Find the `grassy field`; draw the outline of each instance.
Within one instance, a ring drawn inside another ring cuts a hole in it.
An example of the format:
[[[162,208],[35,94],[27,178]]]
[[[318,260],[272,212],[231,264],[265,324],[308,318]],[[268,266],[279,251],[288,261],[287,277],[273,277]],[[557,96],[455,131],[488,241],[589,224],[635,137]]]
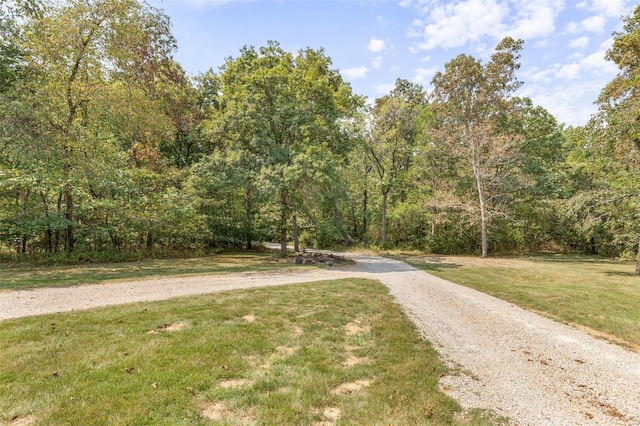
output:
[[[302,267],[285,261],[275,256],[273,252],[249,252],[218,254],[210,256],[193,258],[155,259],[142,261],[104,264],[84,264],[46,267],[16,264],[4,264],[0,269],[0,290],[7,289],[68,286],[109,281],[152,278],[166,276],[183,276],[205,274],[219,274],[237,272],[270,270],[291,267]]]
[[[475,412],[461,416],[459,405],[438,390],[437,379],[447,372],[432,347],[417,336],[416,330],[379,282],[364,280],[345,280],[241,291],[235,291],[181,299],[3,321],[0,328],[0,422],[45,425],[187,425],[213,424],[228,425],[389,425],[496,424],[485,413]]]
[[[635,264],[631,262],[610,260],[584,256],[546,255],[508,258],[442,257],[436,257],[413,253],[402,253],[394,256],[438,276],[492,295],[530,310],[536,311],[559,321],[582,327],[593,334],[615,341],[640,352],[640,277],[634,276]]]

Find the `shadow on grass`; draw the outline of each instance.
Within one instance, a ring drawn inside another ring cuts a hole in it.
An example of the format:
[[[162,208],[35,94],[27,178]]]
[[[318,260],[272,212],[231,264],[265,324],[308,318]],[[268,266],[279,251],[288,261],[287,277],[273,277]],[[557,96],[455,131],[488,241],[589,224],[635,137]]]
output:
[[[636,276],[635,273],[630,272],[614,271],[607,271],[606,270],[605,275],[610,276],[630,277],[634,277]]]
[[[619,265],[622,262],[626,262],[623,260],[619,260],[606,257],[601,257],[597,255],[587,255],[558,253],[540,252],[533,252],[523,256],[517,256],[514,258],[522,258],[530,260],[538,260],[559,263],[575,263],[577,262],[582,263]],[[632,263],[632,260],[627,262]]]
[[[418,257],[412,254],[400,253],[397,255],[388,256],[400,260],[401,260],[421,270],[438,272],[442,270],[460,268],[464,265],[454,263],[446,262],[446,258],[435,256]]]

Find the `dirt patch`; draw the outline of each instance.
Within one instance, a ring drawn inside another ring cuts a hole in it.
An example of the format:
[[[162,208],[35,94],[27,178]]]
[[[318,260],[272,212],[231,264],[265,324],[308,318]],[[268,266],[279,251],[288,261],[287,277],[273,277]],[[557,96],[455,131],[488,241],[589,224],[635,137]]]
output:
[[[351,336],[358,335],[371,332],[371,327],[368,325],[363,325],[360,319],[356,319],[356,320],[345,325],[345,332],[347,336]]]
[[[255,420],[252,414],[248,412],[237,411],[229,409],[224,402],[218,401],[207,404],[201,411],[202,416],[213,421],[221,421],[229,419],[233,419],[232,424],[247,425],[255,424]]]
[[[276,348],[279,353],[290,356],[291,355],[292,355],[300,348],[298,347],[293,347],[279,346]]]
[[[342,384],[333,390],[332,393],[337,394],[341,394],[346,395],[354,393],[359,391],[371,385],[372,381],[367,379],[363,379],[361,380],[357,380],[354,382],[346,383]]]
[[[256,320],[256,316],[252,314],[247,315],[243,316],[243,319],[248,323],[254,323]]]
[[[323,420],[319,421],[313,423],[313,426],[331,426],[335,425],[340,416],[341,412],[340,408],[334,407],[325,407],[322,413]]]
[[[8,425],[11,426],[29,426],[35,423],[36,421],[35,417],[30,415],[26,416],[15,415],[12,419],[9,420]]]
[[[343,368],[348,368],[361,364],[369,363],[370,361],[369,357],[360,358],[350,353],[349,352],[347,359],[341,363]]]
[[[207,418],[214,421],[219,421],[229,416],[233,413],[223,402],[215,402],[208,405],[204,407],[202,411],[202,415]]]
[[[253,383],[251,380],[245,379],[230,379],[228,380],[222,381],[219,385],[219,387],[227,389],[232,388],[237,388],[252,384]]]
[[[162,332],[173,332],[182,330],[187,327],[187,324],[183,322],[178,322],[176,323],[170,324],[166,324],[164,325],[148,331],[147,334],[156,334]]]
[[[294,326],[293,329],[293,336],[296,337],[301,337],[304,332],[304,331],[301,327],[297,326]]]

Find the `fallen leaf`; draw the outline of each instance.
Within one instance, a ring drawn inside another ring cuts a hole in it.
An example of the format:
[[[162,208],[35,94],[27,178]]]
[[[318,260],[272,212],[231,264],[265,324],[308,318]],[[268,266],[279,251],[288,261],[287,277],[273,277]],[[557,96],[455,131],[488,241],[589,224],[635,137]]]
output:
[[[157,382],[153,382],[155,383],[152,383],[152,387],[155,389],[157,389]]]

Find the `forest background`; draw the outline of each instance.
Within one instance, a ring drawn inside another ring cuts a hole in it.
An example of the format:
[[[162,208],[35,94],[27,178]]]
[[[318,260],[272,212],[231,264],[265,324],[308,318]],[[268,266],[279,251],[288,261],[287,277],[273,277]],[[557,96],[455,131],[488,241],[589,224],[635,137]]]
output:
[[[558,122],[544,107],[513,95],[522,83],[516,78],[523,41],[504,38],[486,63],[468,55],[458,55],[433,77],[429,93],[422,86],[398,78],[394,90],[369,104],[346,83],[323,49],[285,52],[276,41],[259,48],[245,46],[220,68],[190,78],[172,56],[177,47],[166,14],[136,0],[13,0],[0,4],[0,258],[58,262],[122,260],[158,255],[163,252],[228,247],[251,247],[254,241],[274,240],[306,247],[366,246],[413,248],[439,254],[509,254],[547,250],[630,257],[640,254],[640,5],[624,21],[624,30],[613,35],[614,42],[606,57],[617,65],[620,73],[600,92],[598,111],[584,127],[570,127]]]

